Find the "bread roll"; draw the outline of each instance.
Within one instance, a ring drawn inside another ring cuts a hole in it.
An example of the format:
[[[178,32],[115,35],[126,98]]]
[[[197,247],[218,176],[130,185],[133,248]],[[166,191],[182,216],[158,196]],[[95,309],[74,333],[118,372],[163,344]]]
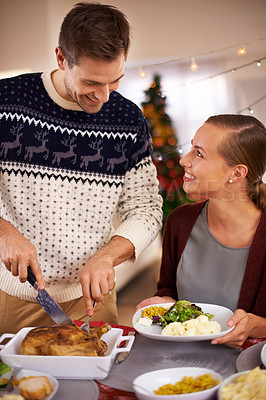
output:
[[[48,395],[52,392],[52,388],[51,384],[49,380],[46,376],[37,376],[35,377],[31,377],[21,380],[18,387],[20,395],[24,397],[25,399],[34,400],[39,400]]]

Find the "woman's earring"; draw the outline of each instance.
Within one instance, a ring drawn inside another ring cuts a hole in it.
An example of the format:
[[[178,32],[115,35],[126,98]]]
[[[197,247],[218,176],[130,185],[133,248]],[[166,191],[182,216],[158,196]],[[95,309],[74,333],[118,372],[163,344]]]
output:
[[[229,181],[229,183],[233,183],[233,179],[230,178]]]

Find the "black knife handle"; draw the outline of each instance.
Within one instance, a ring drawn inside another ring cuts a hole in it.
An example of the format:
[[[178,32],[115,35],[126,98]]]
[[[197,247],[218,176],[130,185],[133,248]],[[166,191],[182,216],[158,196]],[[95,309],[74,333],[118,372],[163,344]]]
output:
[[[33,286],[35,285],[36,281],[36,279],[34,274],[28,265],[27,268],[27,281]]]

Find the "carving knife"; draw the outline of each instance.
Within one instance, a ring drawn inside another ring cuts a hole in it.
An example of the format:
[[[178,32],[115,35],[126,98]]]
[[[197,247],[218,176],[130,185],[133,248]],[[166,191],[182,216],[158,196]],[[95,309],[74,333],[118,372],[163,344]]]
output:
[[[67,315],[49,294],[45,289],[43,290],[38,289],[38,287],[34,273],[31,270],[29,266],[28,265],[27,270],[28,273],[27,278],[28,282],[32,285],[34,289],[38,291],[36,298],[37,300],[46,312],[55,323],[59,325],[75,325],[75,324]]]

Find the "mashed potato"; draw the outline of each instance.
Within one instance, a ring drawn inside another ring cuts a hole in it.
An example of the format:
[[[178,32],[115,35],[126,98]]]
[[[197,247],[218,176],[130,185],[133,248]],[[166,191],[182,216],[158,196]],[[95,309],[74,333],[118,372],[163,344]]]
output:
[[[185,336],[206,335],[220,333],[221,331],[221,326],[218,322],[214,321],[210,321],[207,316],[202,315],[194,319],[191,319],[182,323],[178,322],[173,322],[169,324],[163,329],[161,334],[167,336]]]
[[[233,382],[225,386],[221,390],[221,399],[224,400],[251,400],[249,399],[266,400],[266,371],[261,370],[257,367],[247,373],[241,375]]]

